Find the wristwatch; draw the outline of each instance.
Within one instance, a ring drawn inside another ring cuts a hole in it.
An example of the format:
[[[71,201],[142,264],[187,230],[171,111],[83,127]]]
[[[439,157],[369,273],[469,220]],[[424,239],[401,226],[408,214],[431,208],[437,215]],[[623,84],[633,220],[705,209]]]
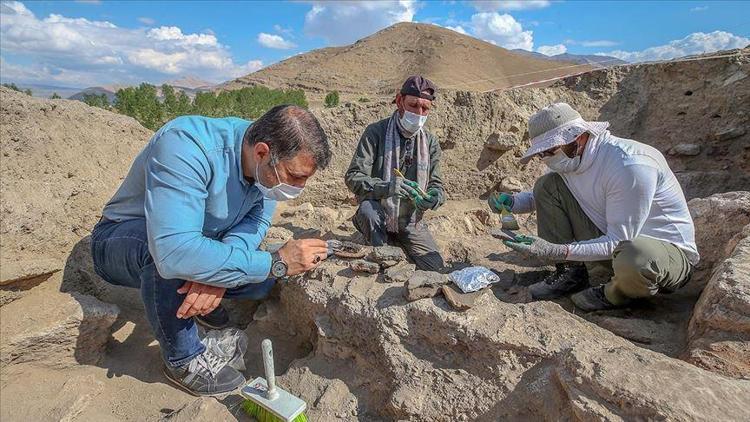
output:
[[[273,277],[280,278],[287,276],[288,266],[283,260],[278,252],[273,252],[271,255],[272,262],[271,265],[271,274]]]

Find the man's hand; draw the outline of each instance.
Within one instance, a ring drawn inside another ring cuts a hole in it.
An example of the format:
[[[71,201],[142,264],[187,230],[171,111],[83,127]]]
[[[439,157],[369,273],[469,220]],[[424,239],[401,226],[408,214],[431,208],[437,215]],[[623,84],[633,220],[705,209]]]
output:
[[[310,270],[317,266],[321,261],[326,259],[328,255],[327,243],[319,239],[303,239],[299,240],[290,240],[277,251],[282,259],[288,266],[287,275],[292,276],[300,274]]]
[[[389,197],[397,197],[410,199],[418,196],[418,192],[411,186],[406,182],[411,182],[406,179],[402,177],[398,176],[394,176],[390,181],[389,192]]]
[[[422,211],[429,210],[434,210],[437,206],[439,202],[439,192],[434,188],[428,190],[426,197],[419,197],[415,199],[415,205],[418,209]]]
[[[488,198],[488,204],[492,211],[496,213],[501,213],[504,206],[508,211],[511,211],[513,206],[513,198],[512,194],[504,193],[492,193]]]
[[[531,240],[531,244],[522,243],[505,240],[503,243],[512,249],[528,257],[535,257],[547,262],[557,262],[566,260],[568,252],[568,247],[565,245],[554,244],[547,241],[536,236],[526,236],[526,238]]]
[[[226,290],[225,288],[211,286],[190,281],[187,281],[177,290],[178,294],[188,294],[177,312],[176,317],[183,319],[187,319],[197,315],[206,315],[218,307]]]

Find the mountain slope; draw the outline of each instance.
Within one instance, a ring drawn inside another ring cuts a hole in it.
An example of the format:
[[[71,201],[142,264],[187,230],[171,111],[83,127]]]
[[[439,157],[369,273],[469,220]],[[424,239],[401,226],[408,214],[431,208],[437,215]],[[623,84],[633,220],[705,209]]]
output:
[[[471,37],[435,25],[410,23],[398,23],[348,46],[324,48],[293,57],[217,87],[221,89],[235,89],[258,84],[276,88],[299,88],[314,92],[337,90],[350,93],[373,94],[392,94],[406,77],[413,74],[422,74],[434,81],[439,87],[475,91],[484,91],[517,85],[571,73],[569,68],[559,62],[524,56]],[[585,70],[587,65],[575,70]]]

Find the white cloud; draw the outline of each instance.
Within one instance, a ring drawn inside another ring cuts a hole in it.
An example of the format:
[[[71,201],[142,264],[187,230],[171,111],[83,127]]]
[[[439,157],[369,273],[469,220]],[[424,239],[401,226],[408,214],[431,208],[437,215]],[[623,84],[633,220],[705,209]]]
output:
[[[739,36],[723,31],[715,31],[710,33],[705,33],[699,32],[693,33],[682,39],[672,41],[665,45],[648,48],[642,51],[631,52],[619,50],[596,54],[611,56],[630,62],[636,62],[662,60],[666,60],[691,55],[707,53],[730,49],[742,48],[750,44],[750,38]]]
[[[220,43],[214,34],[206,33],[183,33],[179,27],[171,26],[132,29],[119,27],[107,21],[94,21],[82,18],[71,18],[54,14],[42,19],[38,18],[21,2],[2,2],[0,6],[0,46],[5,57],[3,68],[14,71],[16,80],[28,82],[63,82],[76,85],[104,84],[114,82],[130,83],[143,81],[160,82],[167,76],[189,74],[214,82],[223,81],[256,70],[260,62],[254,61],[244,64],[235,63],[228,48]],[[31,60],[31,64],[23,66],[28,71],[19,73],[6,54]]]
[[[509,14],[501,14],[494,12],[481,12],[473,15],[471,19],[471,25],[474,35],[479,38],[508,49],[516,49],[533,50],[533,31],[524,31],[522,25],[518,22]]]
[[[322,37],[332,44],[337,45],[348,44],[398,22],[412,22],[417,7],[416,0],[401,0],[399,1],[340,1],[336,2],[318,1],[312,1],[312,8],[305,16],[304,30],[308,35]]]
[[[156,22],[153,18],[145,17],[140,17],[139,16],[138,21],[148,26],[153,26]]]
[[[567,51],[567,47],[561,43],[556,45],[548,46],[541,46],[537,48],[537,52],[549,56],[553,56],[563,54]]]
[[[710,8],[707,6],[698,6],[690,9],[691,12],[700,12],[708,10]]]
[[[445,26],[445,28],[449,29],[464,35],[469,35],[465,29],[461,26],[460,25],[458,26]]]
[[[506,11],[511,11],[543,8],[547,7],[552,3],[548,0],[478,0],[472,1],[472,5],[478,10],[483,12]]]
[[[262,46],[269,48],[278,49],[291,49],[296,47],[296,44],[286,40],[282,37],[278,35],[269,34],[260,32],[258,35],[257,40]]]

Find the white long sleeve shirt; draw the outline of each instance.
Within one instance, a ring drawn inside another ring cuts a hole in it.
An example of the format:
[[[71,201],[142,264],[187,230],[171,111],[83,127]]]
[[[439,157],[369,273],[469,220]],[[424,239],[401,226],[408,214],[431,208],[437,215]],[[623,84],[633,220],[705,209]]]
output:
[[[586,146],[580,167],[574,172],[560,174],[584,212],[604,235],[597,238],[573,243],[569,245],[568,261],[593,261],[610,259],[616,246],[623,240],[629,240],[642,236],[672,243],[683,251],[690,262],[694,265],[700,260],[695,241],[694,227],[682,189],[662,154],[655,148],[635,141],[616,137],[606,131],[597,137],[590,139]],[[513,212],[531,212],[534,208],[533,192],[522,192],[514,196]]]

